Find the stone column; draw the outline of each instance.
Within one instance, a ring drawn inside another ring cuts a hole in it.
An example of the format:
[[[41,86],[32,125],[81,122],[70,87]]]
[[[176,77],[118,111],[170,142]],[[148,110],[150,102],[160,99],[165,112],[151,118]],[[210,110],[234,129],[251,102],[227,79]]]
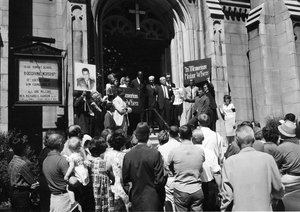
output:
[[[69,86],[68,99],[68,115],[69,125],[74,124],[73,100],[73,88],[74,88],[73,84],[74,74],[73,76],[74,68],[74,63],[77,62],[87,63],[87,26],[86,7],[85,0],[69,0],[67,7],[68,8],[67,15],[67,50],[68,54],[67,65],[67,78]]]
[[[7,131],[8,129],[8,47],[8,34],[9,6],[9,0],[3,0],[1,1],[0,2],[0,30],[2,41],[3,47],[1,44],[0,47],[0,99],[0,131]]]
[[[299,75],[299,70],[297,66],[296,46],[291,16],[283,0],[265,0],[261,12],[259,19],[255,22],[248,26],[251,74],[254,106],[254,113],[255,119],[263,123],[268,116],[282,116],[286,113],[291,112],[299,115],[300,98]],[[253,4],[256,5],[257,1],[253,1]]]

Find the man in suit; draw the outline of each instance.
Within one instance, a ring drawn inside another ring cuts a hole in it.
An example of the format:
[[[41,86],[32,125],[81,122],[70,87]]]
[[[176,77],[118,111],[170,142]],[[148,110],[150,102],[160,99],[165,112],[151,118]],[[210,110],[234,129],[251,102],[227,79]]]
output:
[[[90,73],[88,69],[87,68],[83,68],[82,71],[82,76],[84,77],[77,78],[77,87],[81,88],[81,89],[89,91],[94,90],[95,90],[95,80],[91,78],[90,77]]]
[[[108,102],[106,105],[106,109],[107,111],[104,118],[104,129],[108,129],[115,130],[116,128],[116,122],[114,121],[113,114],[115,111],[115,109],[112,103]]]
[[[158,104],[159,112],[162,117],[166,122],[169,126],[170,124],[170,117],[171,113],[170,109],[172,102],[174,99],[172,88],[168,87],[166,84],[166,79],[165,77],[161,77],[160,80],[161,85],[159,86],[158,87]],[[164,129],[163,124],[160,120],[160,129]]]
[[[193,111],[192,114],[194,115],[192,119],[189,120],[188,124],[196,126],[198,121],[198,116],[201,114],[205,114],[209,115],[210,113],[210,101],[208,97],[206,95],[202,87],[201,86],[198,90],[198,95],[195,99],[195,103],[192,110]]]
[[[215,94],[214,87],[212,83],[206,82],[203,87],[204,91],[205,92],[207,97],[209,98],[210,102],[210,113],[209,115],[211,119],[210,128],[214,131],[216,131],[216,122],[218,119],[217,109],[217,105],[215,99]]]
[[[233,201],[233,206],[232,211],[272,211],[271,202],[271,198],[280,199],[284,196],[284,189],[281,180],[281,176],[274,159],[271,155],[261,152],[255,150],[252,146],[255,139],[253,130],[248,126],[238,126],[236,133],[236,139],[238,144],[241,149],[240,153],[236,154],[225,160],[222,171],[221,207],[221,211],[225,211]]]
[[[145,88],[144,75],[142,71],[138,71],[137,76],[136,78],[131,81],[131,87],[138,90],[139,97],[139,101],[140,111],[139,110],[136,114],[134,110],[132,114],[130,114],[131,125],[130,130],[130,131],[134,131],[134,128],[131,127],[135,127],[139,122],[143,121],[144,117],[145,101]]]
[[[151,148],[147,146],[147,142],[149,138],[150,130],[149,125],[145,122],[140,122],[137,126],[135,131],[135,135],[139,143],[129,151],[124,157],[122,171],[123,182],[124,184],[132,182],[132,188],[130,194],[130,200],[132,203],[132,211],[163,211],[163,209],[165,198],[165,192],[164,188],[167,178],[164,174],[164,163],[161,154],[155,149]]]
[[[154,82],[155,78],[154,76],[150,76],[149,79],[149,84],[146,85],[147,97],[147,105],[149,110],[148,114],[150,126],[153,127],[155,119],[155,115],[152,109],[155,109],[156,107],[157,99],[158,87]]]
[[[173,83],[171,79],[171,75],[170,74],[166,74],[166,85],[172,88],[175,88],[176,87],[174,83]]]

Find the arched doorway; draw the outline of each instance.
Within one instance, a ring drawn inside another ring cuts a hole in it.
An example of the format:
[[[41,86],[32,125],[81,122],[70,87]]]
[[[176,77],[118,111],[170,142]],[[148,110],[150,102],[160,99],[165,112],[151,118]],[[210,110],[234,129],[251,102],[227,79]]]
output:
[[[99,29],[101,29],[102,38],[103,66],[104,76],[106,76],[110,73],[115,73],[119,78],[122,76],[128,76],[132,79],[135,78],[138,70],[143,70],[146,76],[155,75],[157,80],[163,73],[171,72],[171,65],[169,49],[170,42],[173,34],[173,26],[169,24],[162,14],[165,10],[157,11],[157,10],[154,4],[150,4],[146,1],[135,1],[129,0],[127,1],[111,1],[111,4],[103,12],[100,23]]]
[[[102,86],[104,86],[107,73],[113,71],[118,72],[122,75],[128,75],[132,78],[136,73],[136,69],[142,69],[148,75],[154,75],[158,76],[168,72],[172,74],[173,81],[179,86],[183,86],[182,71],[183,62],[199,58],[200,54],[199,42],[197,39],[199,33],[198,24],[193,21],[190,15],[190,10],[184,1],[174,0],[92,0],[91,5],[96,31],[96,62],[98,69],[101,73]],[[143,13],[139,15],[139,29],[137,31],[136,14],[130,12],[136,9],[136,3],[139,7],[139,11]]]

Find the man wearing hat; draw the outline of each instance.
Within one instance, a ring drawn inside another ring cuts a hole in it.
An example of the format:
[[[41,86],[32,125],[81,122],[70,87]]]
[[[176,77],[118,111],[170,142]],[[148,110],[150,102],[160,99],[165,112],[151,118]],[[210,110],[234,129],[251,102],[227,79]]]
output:
[[[149,79],[149,84],[146,85],[147,97],[147,107],[149,110],[148,116],[149,118],[149,123],[151,127],[153,127],[155,120],[155,113],[154,115],[153,109],[155,109],[157,104],[158,84],[157,86],[155,83],[155,77],[153,76],[149,76],[148,81]]]
[[[279,166],[282,173],[282,182],[285,186],[286,191],[285,196],[292,192],[298,190],[300,194],[300,148],[299,141],[296,137],[296,125],[291,121],[288,120],[277,127],[280,133],[280,144],[277,148],[280,154],[276,161]],[[296,209],[300,210],[300,206]]]
[[[160,153],[155,149],[151,148],[147,146],[147,142],[149,138],[150,130],[149,125],[145,122],[140,122],[137,126],[135,131],[135,135],[139,143],[129,151],[124,157],[122,171],[123,182],[124,184],[132,182],[132,188],[130,194],[130,200],[132,203],[132,211],[163,211],[163,209],[165,198],[165,192],[164,187],[166,182],[166,178],[164,174],[164,165],[162,157]]]

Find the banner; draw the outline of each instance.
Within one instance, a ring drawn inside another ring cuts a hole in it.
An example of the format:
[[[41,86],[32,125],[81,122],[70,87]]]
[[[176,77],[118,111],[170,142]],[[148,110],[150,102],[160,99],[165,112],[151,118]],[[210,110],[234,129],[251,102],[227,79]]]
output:
[[[193,79],[194,79],[195,83],[198,83],[203,82],[210,78],[211,74],[211,58],[208,58],[199,60],[184,62],[183,65],[184,69],[183,73],[184,85],[188,85],[190,80]]]
[[[142,111],[141,105],[142,105],[141,101],[142,101],[139,97],[139,91],[137,89],[131,88],[124,88],[125,98],[126,103],[128,107],[132,108],[132,113],[141,113]]]

